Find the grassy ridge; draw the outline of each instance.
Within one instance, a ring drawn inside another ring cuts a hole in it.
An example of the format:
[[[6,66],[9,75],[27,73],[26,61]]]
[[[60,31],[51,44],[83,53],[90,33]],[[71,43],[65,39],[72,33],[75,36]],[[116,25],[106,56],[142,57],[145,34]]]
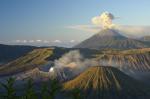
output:
[[[11,62],[0,67],[0,75],[6,75],[14,73],[23,71],[31,69],[35,67],[37,67],[46,63],[47,61],[46,59],[52,55],[53,54],[53,50],[49,48],[43,48],[39,49],[36,49],[31,52],[30,52],[24,56],[21,57]]]

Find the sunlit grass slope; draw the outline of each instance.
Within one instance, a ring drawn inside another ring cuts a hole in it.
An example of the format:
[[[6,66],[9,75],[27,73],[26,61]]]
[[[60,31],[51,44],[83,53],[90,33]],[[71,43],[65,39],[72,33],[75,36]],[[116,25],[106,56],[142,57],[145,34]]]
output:
[[[53,49],[47,48],[39,48],[41,49],[36,49],[31,52],[30,52],[24,56],[21,57],[7,64],[2,66],[1,68],[0,66],[0,75],[7,75],[19,72],[25,71],[31,69],[35,67],[37,67],[46,63],[47,61],[46,59],[52,55],[53,53]]]

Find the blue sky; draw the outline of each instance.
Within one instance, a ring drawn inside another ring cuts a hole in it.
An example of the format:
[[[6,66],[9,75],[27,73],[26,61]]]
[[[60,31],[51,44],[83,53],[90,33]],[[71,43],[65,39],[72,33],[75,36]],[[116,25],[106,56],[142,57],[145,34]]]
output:
[[[44,44],[40,41],[47,41],[52,43],[47,43],[47,45],[55,45],[55,43],[61,45],[68,45],[72,44],[72,45],[83,40],[94,34],[87,31],[83,31],[67,28],[68,26],[85,24],[87,25],[91,24],[91,18],[100,14],[105,11],[109,11],[110,12],[116,16],[120,18],[114,21],[114,22],[118,24],[127,25],[132,25],[149,26],[150,24],[150,12],[149,14],[150,6],[150,0],[0,0],[0,42],[2,43],[13,44],[17,44],[21,42],[22,41],[24,41],[24,43],[32,45],[33,43],[29,42],[29,41],[33,40],[38,42],[38,46]]]

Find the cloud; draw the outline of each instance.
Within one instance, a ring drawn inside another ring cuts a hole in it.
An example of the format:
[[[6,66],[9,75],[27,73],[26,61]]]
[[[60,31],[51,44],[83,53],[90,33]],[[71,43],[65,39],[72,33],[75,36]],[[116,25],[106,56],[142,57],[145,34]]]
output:
[[[55,40],[52,42],[57,43],[62,43],[62,41],[60,40]]]
[[[75,43],[77,41],[73,40],[70,40],[70,43]]]
[[[36,42],[42,42],[42,40],[36,40]]]
[[[118,31],[124,35],[130,37],[139,37],[147,35],[150,35],[150,26],[142,26],[126,25],[117,25],[112,23],[113,20],[117,18],[118,17],[115,17],[112,13],[106,12],[104,12],[100,15],[92,18],[91,20],[94,25],[80,25],[68,26],[67,28],[79,30],[85,31],[89,32],[94,33],[98,32],[103,29],[108,28],[114,29]]]
[[[139,26],[125,25],[121,25],[119,26],[118,26],[114,29],[118,30],[124,34],[130,37],[130,36],[133,37],[140,37],[150,35],[150,26]]]
[[[20,43],[22,41],[19,40],[15,40],[16,43]]]
[[[27,43],[27,40],[16,40],[12,42],[19,43]]]
[[[49,41],[45,40],[44,39],[43,43],[49,43]]]
[[[54,61],[54,67],[62,68],[66,67],[71,68],[85,68],[90,66],[94,66],[98,65],[98,62],[94,60],[90,59],[85,59],[81,54],[79,50],[75,50],[71,51],[65,54],[60,58],[59,59]]]
[[[119,17],[115,17],[112,13],[106,12],[104,12],[100,15],[92,18],[91,20],[94,25],[81,25],[67,26],[67,28],[72,29],[74,29],[88,32],[92,33],[96,33],[102,30],[102,29],[109,28],[114,29],[118,31],[123,35],[127,36],[128,37],[135,38],[144,36],[149,35],[150,35],[150,26],[143,26],[127,25],[117,25],[112,23],[113,20]]]
[[[72,51],[71,51],[65,54],[60,58],[59,59],[54,61],[54,66],[51,68],[49,70],[50,73],[57,73],[59,70],[59,76],[66,76],[64,77],[68,76],[65,74],[67,73],[63,74],[62,73],[66,72],[65,69],[68,68],[67,70],[71,70],[71,74],[69,74],[69,76],[74,75],[74,76],[80,73],[87,68],[91,66],[96,66],[100,63],[92,59],[85,59],[82,55],[79,50],[74,50]],[[60,72],[61,71],[63,72]]]
[[[18,43],[48,43],[50,41],[44,40],[16,40],[13,42]]]
[[[32,40],[29,40],[29,43],[34,43],[36,41]]]
[[[99,16],[93,17],[92,20],[91,20],[94,25],[99,25],[103,28],[112,28],[114,25],[112,22],[115,18],[113,14],[108,12],[104,12]]]
[[[128,25],[116,25],[112,28],[122,33],[122,35],[126,35],[124,36],[135,38],[145,36],[150,35],[150,26],[142,26]],[[84,31],[91,33],[96,33],[102,30],[103,28],[93,25],[76,25],[74,26],[69,26],[74,28],[70,28],[73,29]]]
[[[98,32],[100,29],[101,31],[101,28],[97,26],[93,25],[74,25],[70,26],[67,26],[66,28],[78,30],[85,31],[93,33]]]
[[[81,25],[67,26],[67,28],[79,30],[90,32],[94,33],[100,31],[101,29],[108,28],[114,28],[115,26],[116,25],[112,23],[112,19],[113,20],[117,17],[113,17],[115,16],[111,13],[107,12],[104,12],[100,15],[92,18],[91,20],[94,25]]]
[[[23,40],[22,43],[27,43],[27,40]]]

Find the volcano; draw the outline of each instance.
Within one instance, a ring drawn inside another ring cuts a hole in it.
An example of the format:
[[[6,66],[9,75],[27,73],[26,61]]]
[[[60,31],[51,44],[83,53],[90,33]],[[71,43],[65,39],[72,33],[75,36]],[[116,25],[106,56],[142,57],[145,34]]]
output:
[[[65,92],[66,91],[70,91],[75,89],[79,89],[81,92],[82,94],[82,91],[86,99],[149,99],[150,93],[149,89],[144,85],[136,80],[128,76],[119,70],[113,67],[103,66],[94,66],[96,67],[91,67],[86,70],[86,71],[82,73],[74,79],[63,84]]]
[[[145,48],[150,46],[146,44],[148,43],[142,42],[142,41],[129,38],[126,37],[122,35],[117,31],[112,29],[104,29],[102,30],[98,33],[82,42],[79,44],[73,47],[78,48],[84,48],[99,49],[113,48],[114,49],[126,49],[141,48]]]

